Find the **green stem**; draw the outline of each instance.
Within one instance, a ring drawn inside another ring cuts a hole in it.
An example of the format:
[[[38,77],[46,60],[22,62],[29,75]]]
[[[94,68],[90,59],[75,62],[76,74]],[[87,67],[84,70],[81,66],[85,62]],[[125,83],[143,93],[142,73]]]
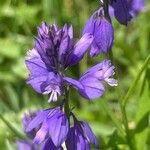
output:
[[[125,135],[125,133],[120,122],[118,120],[114,114],[111,110],[111,109],[108,105],[106,101],[101,101],[102,105],[104,109],[107,113],[109,117],[110,117],[114,124],[123,136]]]
[[[131,150],[135,150],[136,149],[133,143],[133,139],[128,126],[128,121],[126,113],[125,107],[123,107],[123,104],[122,106],[121,101],[119,101],[122,114],[123,120],[124,125],[126,133],[126,140]]]
[[[70,117],[70,112],[69,101],[69,97],[68,99],[69,95],[69,91],[67,86],[65,86],[65,91],[64,95],[65,99],[64,110],[68,118],[69,121],[70,119],[69,120]]]
[[[3,114],[0,114],[0,118],[7,126],[18,138],[22,139],[26,139],[26,137],[21,133],[14,127],[12,127],[14,126],[1,115]]]

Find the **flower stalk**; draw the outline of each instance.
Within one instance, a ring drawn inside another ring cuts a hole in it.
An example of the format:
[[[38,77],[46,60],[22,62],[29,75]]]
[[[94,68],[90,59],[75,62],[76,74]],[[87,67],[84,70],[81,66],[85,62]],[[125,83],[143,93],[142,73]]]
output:
[[[67,86],[65,86],[64,98],[65,98],[64,110],[67,117],[70,123],[70,113],[69,100],[69,90]]]

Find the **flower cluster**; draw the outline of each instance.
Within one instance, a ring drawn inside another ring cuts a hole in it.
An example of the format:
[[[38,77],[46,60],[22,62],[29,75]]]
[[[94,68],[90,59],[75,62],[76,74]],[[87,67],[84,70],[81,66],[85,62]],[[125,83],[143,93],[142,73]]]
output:
[[[33,48],[27,52],[27,56],[25,62],[30,74],[27,83],[31,85],[35,91],[44,95],[49,95],[48,102],[55,101],[59,98],[62,99],[61,104],[55,107],[37,111],[34,113],[30,113],[23,118],[23,123],[25,132],[29,138],[27,141],[21,140],[17,142],[18,148],[20,150],[24,148],[32,150],[60,150],[64,149],[71,150],[90,150],[92,145],[99,149],[99,145],[95,135],[87,122],[79,121],[69,107],[68,102],[69,99],[67,95],[70,86],[74,87],[79,93],[83,97],[88,100],[93,100],[103,95],[105,91],[104,82],[111,86],[117,86],[117,81],[112,77],[115,73],[114,69],[115,69],[110,60],[106,59],[90,68],[77,79],[66,76],[65,72],[69,67],[79,63],[87,52],[89,51],[91,56],[94,57],[102,53],[107,53],[111,50],[114,40],[114,31],[109,14],[110,16],[114,15],[121,24],[127,24],[136,13],[143,8],[144,4],[140,1],[137,5],[137,0],[112,0],[105,2],[102,1],[102,7],[91,16],[84,27],[81,38],[75,42],[73,38],[73,27],[71,26],[65,25],[61,28],[54,24],[50,26],[43,22],[41,24],[38,28],[38,34],[35,40],[35,43]],[[73,123],[69,122],[72,116]]]
[[[82,97],[89,99],[93,99],[101,96],[104,92],[104,87],[100,81],[105,81],[112,86],[116,86],[116,81],[111,78],[114,74],[114,68],[109,60],[105,60],[97,65],[93,66],[93,67],[83,74],[79,80],[75,80],[71,78],[65,77],[64,71],[70,66],[77,64],[83,57],[95,39],[91,33],[84,33],[80,40],[74,44],[72,38],[73,40],[73,31],[71,26],[66,25],[62,28],[58,28],[56,24],[49,26],[43,21],[41,25],[38,29],[38,36],[35,41],[35,47],[27,53],[26,65],[30,72],[30,76],[27,82],[29,84],[38,92],[44,94],[50,94],[48,102],[56,101],[58,96],[64,95],[64,91],[65,81],[67,81],[68,85],[72,85],[77,88]],[[91,87],[94,85],[90,85],[91,82],[94,82],[96,87]],[[111,84],[108,82],[113,82]],[[88,92],[91,91],[91,94]]]

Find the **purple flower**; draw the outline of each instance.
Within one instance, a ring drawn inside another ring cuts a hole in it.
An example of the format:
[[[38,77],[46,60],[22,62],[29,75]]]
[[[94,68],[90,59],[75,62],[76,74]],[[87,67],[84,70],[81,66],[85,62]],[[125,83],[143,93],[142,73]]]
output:
[[[35,129],[29,132],[26,132],[26,129],[27,127],[33,119],[39,112],[38,110],[35,112],[33,112],[29,111],[29,113],[24,115],[23,119],[22,117],[22,122],[24,130],[24,131],[29,138],[33,138],[35,135],[40,126],[39,126]]]
[[[92,43],[91,48],[90,55],[92,56],[96,56],[101,53],[106,53],[112,48],[114,37],[114,32],[112,24],[106,19],[105,19],[103,10],[101,9],[100,9],[94,13],[87,22],[84,28],[83,33],[83,34],[88,33],[92,34],[94,37],[94,39]]]
[[[109,13],[111,17],[114,17],[115,16],[118,21],[122,24],[127,25],[129,21],[139,13],[139,12],[144,10],[145,6],[145,0],[116,0],[118,1],[114,1],[112,4],[112,6],[109,6]]]
[[[144,10],[145,6],[145,0],[127,0],[129,1],[128,4],[129,2],[130,13],[133,17],[137,15],[139,12]]]
[[[96,138],[96,137],[92,131],[92,130],[88,124],[88,123],[81,121],[79,121],[75,118],[74,117],[75,121],[74,126],[70,128],[67,138],[66,142],[66,146],[68,150],[90,150],[90,144],[93,144],[97,149],[99,146],[98,142]]]
[[[40,150],[42,146],[43,145],[36,145],[38,144],[33,143],[31,139],[35,136],[37,131],[40,126],[39,126],[35,129],[29,132],[26,132],[26,129],[27,127],[33,119],[38,113],[40,111],[33,112],[29,111],[29,113],[24,115],[23,119],[22,117],[22,122],[24,130],[26,134],[29,139],[23,140],[19,140],[16,142],[17,148],[19,150]]]
[[[118,21],[120,23],[124,25],[127,25],[128,23],[132,18],[131,13],[130,15],[130,10],[128,2],[128,0],[115,0],[114,2],[113,0],[112,6],[114,9],[114,13],[115,17]]]
[[[88,70],[80,77],[79,81],[75,80],[71,78],[67,77],[64,78],[68,83],[69,84],[76,88],[77,88],[78,92],[79,90],[80,95],[87,99],[94,99],[100,96],[102,96],[105,90],[105,89],[101,81],[105,81],[106,82],[111,86],[117,86],[117,81],[112,77],[114,74],[115,73],[114,70],[115,66],[114,68],[109,60],[104,60],[104,61],[92,67]]]
[[[30,123],[26,129],[26,132],[29,132],[36,128],[40,125],[40,128],[36,134],[34,139],[33,142],[39,144],[41,143],[50,136],[52,141],[56,147],[60,146],[66,139],[66,138],[68,131],[69,125],[68,120],[66,116],[62,110],[61,111],[60,107],[56,107],[58,108],[47,109],[40,112],[38,114]]]
[[[38,111],[34,112],[29,111],[29,113],[24,115],[23,120],[22,118],[22,122],[24,129],[24,130],[27,135],[29,139],[25,140],[19,140],[16,142],[17,146],[17,149],[20,150],[62,150],[62,147],[56,147],[52,141],[51,138],[46,138],[46,139],[43,143],[39,144],[38,144],[34,142],[32,142],[32,140],[36,135],[36,134],[41,127],[41,123],[37,125],[38,126],[33,129],[29,131],[27,131],[27,128],[30,124],[31,126],[32,121],[36,116],[41,115],[41,111],[37,110]]]
[[[31,86],[39,93],[46,94],[50,94],[50,98],[49,98],[48,102],[55,101],[56,101],[58,96],[62,95],[64,91],[63,90],[62,70],[65,70],[69,65],[73,65],[79,62],[83,57],[92,42],[93,38],[94,37],[89,34],[85,34],[76,44],[73,44],[73,31],[72,26],[68,26],[66,25],[62,28],[58,28],[57,25],[53,24],[52,26],[48,26],[46,23],[42,22],[41,26],[38,29],[38,36],[36,39],[34,48],[32,50],[28,51],[26,61],[26,65],[30,73],[30,75],[29,79],[27,83],[32,85]]]

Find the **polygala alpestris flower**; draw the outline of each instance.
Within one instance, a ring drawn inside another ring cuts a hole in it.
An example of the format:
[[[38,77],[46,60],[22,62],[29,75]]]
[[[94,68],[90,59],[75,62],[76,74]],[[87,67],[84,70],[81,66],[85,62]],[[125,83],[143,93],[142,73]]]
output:
[[[89,123],[87,123],[83,121],[78,121],[75,117],[74,119],[74,124],[70,129],[68,133],[67,139],[65,143],[66,143],[66,146],[68,150],[90,150],[90,146],[91,144],[95,146],[97,149],[99,146],[98,142],[96,138],[96,137],[92,131],[92,130],[88,124]]]
[[[43,141],[49,137],[51,137],[51,139],[55,146],[57,147],[61,146],[64,141],[66,140],[69,128],[69,125],[68,120],[66,116],[63,111],[62,111],[60,107],[55,107],[57,108],[52,108],[44,110],[38,113],[36,117],[32,120],[26,129],[26,132],[30,132],[34,129],[38,127],[40,124],[40,127],[35,136],[33,142],[37,144],[39,144],[43,142]],[[47,144],[49,144],[50,140]]]
[[[108,50],[111,50],[113,44],[114,38],[114,32],[113,27],[110,21],[107,20],[104,16],[104,12],[102,8],[101,8],[93,14],[87,22],[84,28],[83,33],[83,34],[88,33],[92,34],[94,38],[94,39],[91,46],[90,55],[92,56],[96,56],[101,53],[106,53],[110,51]]]
[[[63,94],[63,81],[62,77],[63,72],[69,65],[73,65],[78,63],[83,57],[93,40],[93,36],[90,34],[84,34],[78,42],[74,44],[73,41],[73,31],[72,26],[68,26],[66,25],[62,28],[58,28],[56,24],[49,26],[44,22],[43,21],[41,25],[38,29],[38,35],[35,41],[35,45],[33,49],[28,51],[26,61],[26,65],[29,70],[30,74],[29,80],[26,82],[29,84],[39,93],[46,94],[50,94],[50,98],[49,98],[48,102],[55,101],[57,100],[57,97]]]
[[[119,21],[118,22],[124,25],[127,25],[128,23],[132,18],[131,13],[130,15],[130,10],[128,0],[114,0],[112,4],[112,6],[114,10],[114,14],[115,18]]]
[[[79,80],[77,80],[67,77],[64,78],[68,83],[69,84],[76,88],[79,91],[80,95],[87,99],[91,100],[99,97],[102,96],[105,90],[104,85],[103,87],[102,81],[104,81],[110,85],[111,86],[117,86],[117,80],[114,79],[113,76],[115,72],[114,71],[115,67],[111,64],[110,60],[105,60],[100,63],[92,67],[88,70],[81,76]]]
[[[36,144],[32,142],[33,137],[37,134],[36,133],[38,130],[40,126],[40,125],[36,128],[33,130],[29,132],[26,132],[26,129],[27,127],[33,119],[38,113],[39,112],[38,110],[34,112],[30,111],[24,115],[22,119],[22,123],[24,130],[25,134],[27,135],[28,139],[21,140],[17,140],[16,144],[17,146],[17,150],[41,150],[42,146],[43,148],[43,143],[39,145]]]
[[[22,119],[22,123],[24,131],[29,138],[32,139],[36,134],[36,133],[40,126],[39,126],[33,130],[29,132],[26,132],[26,129],[27,127],[33,119],[34,117],[38,115],[39,111],[38,110],[33,112],[31,111],[30,111],[24,115]]]
[[[140,11],[144,11],[145,5],[145,0],[114,0],[111,4],[111,6],[109,6],[109,15],[112,17],[116,17],[116,18],[121,24],[126,25],[127,25],[130,20],[131,22],[131,19],[135,17]]]

